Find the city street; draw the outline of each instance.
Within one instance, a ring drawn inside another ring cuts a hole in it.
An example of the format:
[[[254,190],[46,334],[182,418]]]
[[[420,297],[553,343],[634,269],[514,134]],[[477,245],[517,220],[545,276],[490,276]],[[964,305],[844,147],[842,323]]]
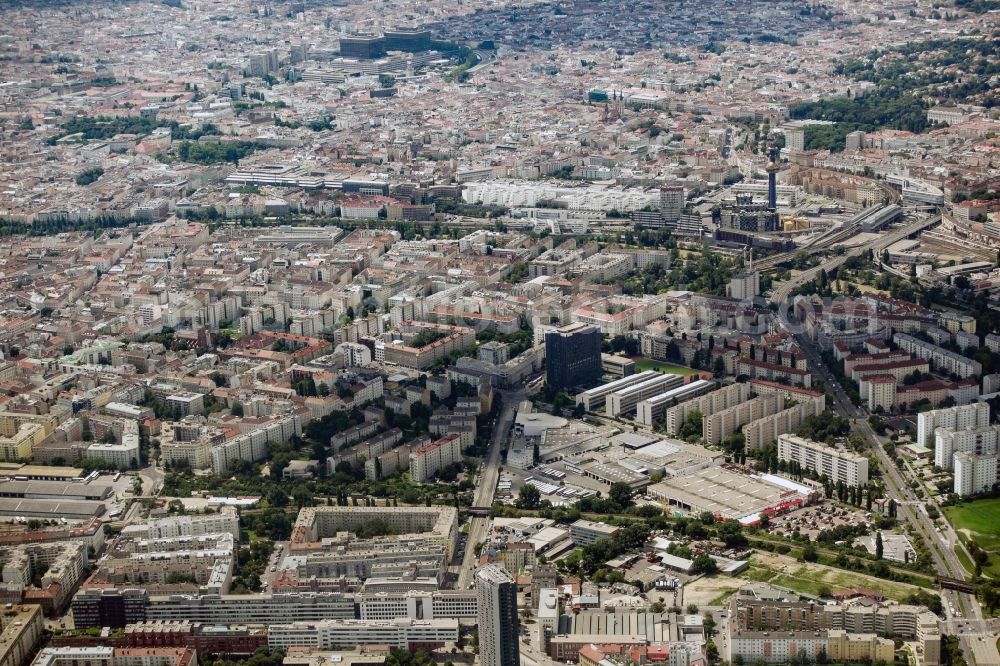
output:
[[[942,538],[924,507],[924,502],[918,499],[895,465],[888,457],[882,447],[883,441],[874,431],[868,422],[866,412],[853,404],[830,370],[824,363],[813,341],[802,332],[795,334],[796,341],[806,354],[811,368],[826,384],[828,395],[836,412],[853,423],[855,431],[870,443],[879,463],[889,496],[897,499],[899,518],[916,528],[926,543],[937,571],[942,576],[966,580],[968,575],[949,543],[959,543],[949,527],[948,544]],[[997,625],[995,621],[974,623],[983,619],[981,609],[975,595],[942,588],[940,592],[948,622],[958,622],[949,626],[960,626],[963,619],[975,621],[965,623],[959,639],[968,659],[974,654],[977,666],[1000,665],[1000,652],[996,647]],[[953,617],[951,606],[962,613],[962,618]]]
[[[502,407],[493,431],[489,449],[486,456],[475,493],[473,507],[488,507],[492,505],[500,467],[500,455],[508,438],[510,429],[519,403],[526,397],[523,389],[515,391],[501,391]],[[489,521],[488,516],[473,516],[470,521],[467,544],[456,589],[467,589],[471,587],[472,575],[475,570],[479,546],[485,537],[485,531]]]

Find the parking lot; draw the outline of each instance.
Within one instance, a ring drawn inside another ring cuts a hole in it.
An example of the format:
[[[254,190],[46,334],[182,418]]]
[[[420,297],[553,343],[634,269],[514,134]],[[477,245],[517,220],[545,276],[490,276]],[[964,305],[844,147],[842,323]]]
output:
[[[821,532],[846,524],[867,524],[870,520],[870,514],[860,509],[854,510],[827,502],[814,505],[783,515],[772,518],[768,531],[773,534],[784,536],[789,536],[798,528],[799,533],[813,539]]]

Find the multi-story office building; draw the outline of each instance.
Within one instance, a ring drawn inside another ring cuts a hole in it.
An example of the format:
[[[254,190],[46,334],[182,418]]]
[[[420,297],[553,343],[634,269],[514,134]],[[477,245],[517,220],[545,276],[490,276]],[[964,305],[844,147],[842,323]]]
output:
[[[783,434],[778,437],[778,459],[790,462],[796,462],[805,470],[811,470],[820,475],[824,475],[834,483],[842,482],[849,486],[865,486],[868,482],[868,459],[864,456],[834,448],[790,434]]]
[[[660,212],[661,222],[667,224],[676,224],[679,220],[685,204],[685,194],[684,187],[680,185],[668,185],[660,187]]]
[[[519,626],[517,602],[517,584],[503,567],[496,564],[489,564],[479,569],[475,575],[475,585],[478,603],[478,622],[480,665],[485,666],[520,666],[519,638]]]
[[[935,442],[931,438],[935,436],[936,428],[942,428],[958,431],[984,428],[989,425],[990,417],[990,409],[988,404],[983,402],[970,403],[972,404],[922,412],[917,415],[917,443],[928,447]]]
[[[602,538],[611,538],[619,531],[619,527],[600,522],[591,521],[583,519],[579,519],[570,525],[570,536],[572,541],[579,546],[585,546],[590,545]]]
[[[432,650],[459,639],[459,621],[455,618],[427,620],[418,620],[404,617],[390,621],[336,620],[332,619],[310,622],[296,622],[289,624],[270,624],[268,632],[268,644],[271,649],[310,648],[322,650],[332,650],[340,646],[384,645],[403,650]]]
[[[576,404],[581,405],[589,412],[605,406],[607,396],[615,392],[657,377],[662,374],[652,370],[648,370],[636,374],[623,377],[577,394],[576,399]]]
[[[365,35],[357,35],[359,36],[344,37],[340,38],[340,55],[345,58],[368,59],[376,59],[386,56],[386,45],[383,36]]]
[[[662,418],[666,409],[679,403],[701,395],[709,391],[715,386],[714,382],[706,380],[696,380],[692,382],[646,399],[638,404],[636,412],[636,420],[647,426],[652,426]]]
[[[387,30],[384,33],[385,48],[390,51],[419,52],[431,49],[431,34],[429,30],[413,29],[401,29]]]
[[[471,590],[440,590],[430,592],[418,591],[396,592],[367,592],[356,595],[355,599],[358,610],[358,618],[364,620],[391,620],[401,617],[407,617],[420,620],[446,618],[477,618],[478,605],[476,592]]]
[[[149,598],[148,591],[140,588],[87,588],[81,590],[75,595],[71,605],[75,628],[97,627],[120,628],[132,623],[145,621]]]
[[[546,358],[546,383],[551,390],[562,390],[599,381],[601,373],[601,351],[602,335],[597,327],[581,323],[573,323],[548,332],[545,336]]]
[[[656,373],[652,377],[640,383],[634,384],[613,392],[606,396],[605,405],[606,414],[612,417],[631,416],[638,404],[642,401],[682,386],[685,379],[679,375]]]
[[[343,619],[353,619],[355,615],[353,596],[337,592],[304,592],[292,593],[249,595],[179,595],[153,596],[149,598],[146,616],[149,620],[183,620],[210,623],[233,624],[265,624],[320,620],[332,618]]]

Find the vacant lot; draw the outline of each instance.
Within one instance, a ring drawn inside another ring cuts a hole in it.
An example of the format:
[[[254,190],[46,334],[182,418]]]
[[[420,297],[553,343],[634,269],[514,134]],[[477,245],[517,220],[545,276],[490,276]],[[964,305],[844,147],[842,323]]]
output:
[[[974,542],[990,555],[989,563],[983,568],[985,574],[993,578],[1000,578],[1000,497],[966,502],[959,505],[945,507],[944,511],[962,540],[966,542]],[[962,556],[963,565],[972,566]]]
[[[765,582],[815,596],[824,588],[828,588],[831,592],[853,588],[862,588],[874,590],[893,600],[901,600],[911,593],[922,589],[912,585],[885,580],[864,574],[839,569],[817,564],[799,562],[790,557],[764,552],[755,552],[752,558],[750,567],[739,576],[749,580]]]
[[[704,577],[684,585],[683,592],[683,605],[694,604],[699,606],[716,605],[723,605],[727,597],[744,585],[746,581],[728,576],[716,575],[717,576]]]
[[[636,364],[636,372],[642,372],[648,370],[654,370],[665,373],[686,376],[697,374],[698,371],[687,367],[675,365],[668,363],[658,361],[644,357],[632,357]]]

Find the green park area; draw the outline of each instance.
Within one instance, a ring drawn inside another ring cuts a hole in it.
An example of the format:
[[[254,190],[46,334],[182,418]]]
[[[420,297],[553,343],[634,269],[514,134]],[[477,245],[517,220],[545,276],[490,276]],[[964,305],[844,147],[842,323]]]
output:
[[[1000,498],[993,498],[960,503],[943,509],[958,535],[967,548],[978,547],[990,557],[983,567],[984,575],[995,579],[1000,577]],[[961,562],[971,571],[972,562],[959,550]]]
[[[665,373],[686,376],[697,374],[698,371],[691,368],[658,361],[644,357],[633,357],[632,359],[636,364],[636,372],[641,372],[649,370],[653,370]]]

